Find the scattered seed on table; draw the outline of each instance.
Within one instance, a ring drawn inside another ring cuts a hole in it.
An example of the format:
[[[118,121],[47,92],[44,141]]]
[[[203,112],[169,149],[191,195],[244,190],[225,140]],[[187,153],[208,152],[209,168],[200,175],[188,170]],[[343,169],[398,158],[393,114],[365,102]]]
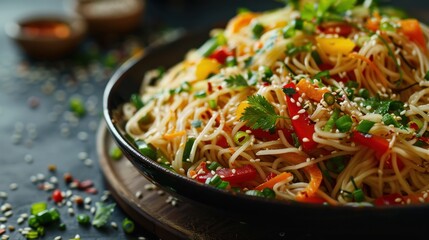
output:
[[[1,211],[4,212],[8,211],[12,209],[12,205],[9,203],[4,203],[0,208]]]
[[[55,164],[52,164],[48,165],[48,170],[51,172],[55,172],[57,170],[57,166]]]
[[[17,223],[20,224],[22,224],[24,222],[24,218],[20,217],[17,219]]]
[[[0,222],[3,223],[7,222],[7,218],[5,217],[0,217]]]
[[[33,163],[34,160],[32,155],[28,154],[26,154],[24,158],[25,162],[31,164],[29,163]]]
[[[13,215],[13,211],[11,210],[7,210],[9,211],[4,212],[4,216],[8,218],[12,216]]]
[[[143,195],[141,191],[137,191],[135,194],[135,196],[139,199],[140,199],[144,196]]]
[[[89,158],[88,158],[84,160],[84,165],[88,166],[89,167],[93,165],[93,160]]]
[[[38,173],[36,176],[38,181],[42,181],[45,180],[45,175],[41,173]]]
[[[12,232],[15,231],[15,227],[13,225],[9,225],[8,228],[8,230]]]
[[[88,133],[83,131],[82,131],[80,132],[79,132],[77,136],[79,140],[84,141],[86,141],[88,138]]]
[[[78,158],[81,160],[86,160],[84,159],[88,158],[88,153],[86,152],[79,152],[78,154]]]
[[[116,222],[111,222],[111,226],[116,229],[118,228],[116,227],[118,227]]]
[[[14,190],[18,189],[18,184],[16,183],[11,183],[9,186],[10,190]]]
[[[37,177],[33,175],[34,176],[30,176],[30,180],[32,183],[36,183],[38,181]]]
[[[93,200],[89,197],[85,197],[84,202],[86,204],[90,204],[92,201]]]
[[[7,199],[8,195],[6,192],[1,191],[0,194],[0,198],[3,199]]]
[[[67,210],[69,214],[69,215],[73,216],[74,214],[74,209],[72,208],[68,208],[68,210]]]
[[[18,216],[24,219],[24,220],[28,218],[28,214],[27,213],[23,213]]]
[[[57,236],[53,239],[56,240],[61,240],[63,238],[61,236]]]
[[[51,176],[49,181],[51,182],[49,183],[56,184],[58,183],[58,178],[55,176]]]

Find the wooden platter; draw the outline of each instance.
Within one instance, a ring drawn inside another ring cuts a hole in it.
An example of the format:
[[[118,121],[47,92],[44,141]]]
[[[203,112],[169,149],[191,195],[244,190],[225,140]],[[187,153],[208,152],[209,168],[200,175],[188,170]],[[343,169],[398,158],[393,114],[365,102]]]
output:
[[[245,223],[238,218],[218,209],[214,209],[208,206],[196,205],[195,203],[180,201],[158,188],[150,190],[151,182],[138,172],[138,171],[127,159],[113,160],[108,152],[116,145],[106,127],[104,122],[101,122],[97,135],[97,150],[100,166],[106,180],[109,189],[121,208],[135,221],[146,230],[151,232],[161,239],[179,239],[212,240],[220,239],[224,240],[243,239],[249,240],[256,239],[290,239],[293,234],[294,239],[310,239],[310,236],[304,232],[293,228],[293,233],[264,226],[263,222],[265,218],[269,218],[269,216],[254,216],[261,219],[261,224],[249,223]]]

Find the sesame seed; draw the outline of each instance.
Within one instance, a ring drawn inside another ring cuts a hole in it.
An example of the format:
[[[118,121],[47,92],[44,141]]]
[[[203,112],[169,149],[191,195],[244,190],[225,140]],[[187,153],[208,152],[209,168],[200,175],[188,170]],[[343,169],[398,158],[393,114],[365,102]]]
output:
[[[74,209],[72,208],[68,208],[67,213],[68,211],[69,215],[73,216],[74,214]]]
[[[111,222],[111,226],[116,229],[118,226],[116,222]]]
[[[294,115],[292,118],[292,120],[297,120],[299,117],[299,115]]]
[[[137,191],[135,194],[135,196],[139,199],[140,199],[144,196],[143,195],[141,191]]]
[[[301,140],[304,142],[308,142],[311,141],[307,138],[305,137]]]
[[[22,224],[24,221],[24,219],[20,217],[17,219],[17,223],[20,224]]]
[[[61,240],[63,238],[61,236],[57,236],[53,239],[56,240]]]
[[[0,199],[7,199],[8,195],[6,192],[0,192]]]
[[[10,190],[16,190],[18,188],[18,184],[16,183],[11,183],[9,186]]]

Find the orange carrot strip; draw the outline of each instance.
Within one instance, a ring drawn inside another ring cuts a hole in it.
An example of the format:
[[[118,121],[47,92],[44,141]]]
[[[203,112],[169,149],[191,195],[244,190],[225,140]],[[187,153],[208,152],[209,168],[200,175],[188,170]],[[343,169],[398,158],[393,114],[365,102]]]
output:
[[[315,163],[304,168],[304,170],[310,179],[308,186],[301,192],[297,194],[296,200],[299,201],[305,201],[307,197],[311,197],[316,196],[317,191],[319,188],[322,182],[323,178],[322,172],[321,171]],[[289,160],[287,161],[292,161],[293,164],[298,164],[306,161],[306,157],[305,156],[294,153],[286,153],[288,154],[283,154],[281,155]]]
[[[249,12],[247,13],[243,13],[238,15],[234,18],[233,18],[229,24],[233,33],[236,33],[241,29],[249,24],[257,15],[257,14]]]
[[[406,36],[412,41],[413,41],[419,45],[425,52],[427,51],[426,40],[420,25],[419,21],[416,19],[405,19],[400,21],[401,29],[400,27],[399,32],[403,33]]]
[[[304,170],[309,176],[310,177],[310,181],[308,185],[303,192],[298,193],[296,200],[301,201],[305,201],[305,198],[315,196],[317,191],[318,190],[323,179],[323,177],[322,173],[316,164],[312,164],[312,165],[305,167]]]
[[[278,175],[263,183],[255,187],[256,190],[262,190],[266,188],[273,188],[275,184],[281,181],[285,180],[290,177],[292,176],[292,174],[288,172],[283,172]]]
[[[182,136],[186,134],[186,131],[184,130],[180,131],[171,133],[164,134],[163,137],[164,139],[169,140],[173,139],[177,137]]]
[[[301,93],[305,93],[307,97],[317,102],[320,102],[323,97],[323,94],[330,91],[328,89],[316,88],[312,83],[305,79],[303,79],[299,81],[296,86],[299,90],[297,90]]]

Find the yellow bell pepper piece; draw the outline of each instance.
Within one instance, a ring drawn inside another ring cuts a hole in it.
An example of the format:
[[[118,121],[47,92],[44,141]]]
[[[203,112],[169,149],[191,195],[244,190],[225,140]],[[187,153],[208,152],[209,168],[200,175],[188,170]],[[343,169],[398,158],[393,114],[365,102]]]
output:
[[[238,106],[236,112],[236,119],[239,120],[240,120],[240,119],[244,113],[246,108],[249,106],[250,106],[248,102],[249,101],[242,101]]]
[[[203,80],[207,78],[211,73],[215,73],[215,74],[219,72],[220,64],[214,59],[203,58],[197,63],[195,75],[196,75],[196,80]]]
[[[340,38],[335,38],[317,37],[316,40],[318,47],[328,54],[334,55],[341,54],[348,54],[353,51],[353,50],[356,45],[353,41],[347,38],[339,37]]]

